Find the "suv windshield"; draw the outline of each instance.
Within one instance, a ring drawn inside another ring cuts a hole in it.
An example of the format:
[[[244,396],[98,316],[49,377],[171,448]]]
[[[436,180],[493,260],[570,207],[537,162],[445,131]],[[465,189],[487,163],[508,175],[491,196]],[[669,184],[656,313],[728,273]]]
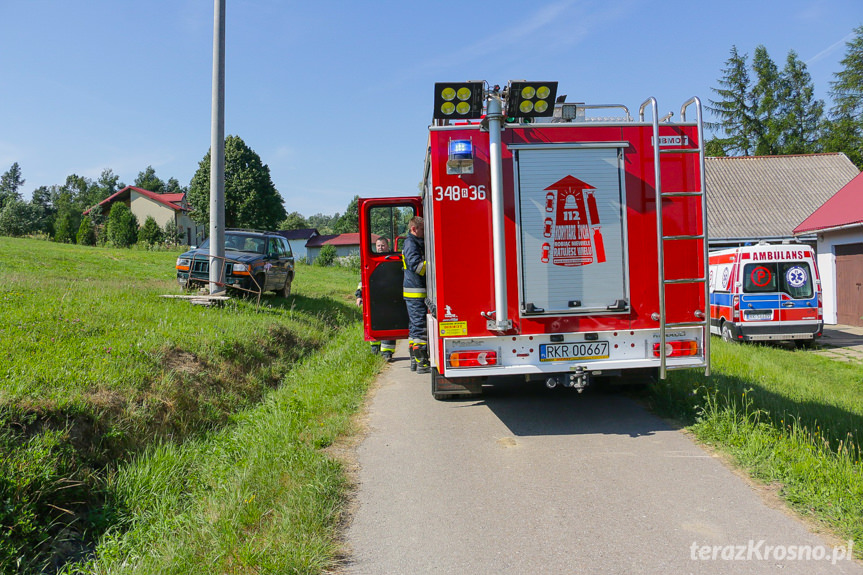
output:
[[[744,284],[743,289],[744,293],[759,293],[782,292],[787,294],[796,299],[811,298],[813,294],[810,265],[806,262],[766,262],[746,264],[744,268]]]
[[[225,233],[225,250],[240,251],[262,254],[266,254],[266,238],[234,233]],[[209,237],[198,247],[201,249],[209,249]]]

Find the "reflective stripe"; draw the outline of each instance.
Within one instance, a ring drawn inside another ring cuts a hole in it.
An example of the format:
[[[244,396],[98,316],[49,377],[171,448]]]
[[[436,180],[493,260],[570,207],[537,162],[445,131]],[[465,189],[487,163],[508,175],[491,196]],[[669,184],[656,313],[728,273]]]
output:
[[[426,268],[426,261],[423,261],[417,268],[416,273],[421,276],[425,276]]]
[[[382,345],[381,342],[371,342],[371,346],[374,347],[380,347]]]
[[[426,296],[427,292],[426,288],[417,288],[403,287],[403,297],[408,298],[423,298]]]
[[[393,352],[395,352],[395,347],[385,346],[381,346],[381,351],[384,352],[388,351]]]
[[[414,346],[426,346],[428,345],[427,342],[420,340],[414,340]]]

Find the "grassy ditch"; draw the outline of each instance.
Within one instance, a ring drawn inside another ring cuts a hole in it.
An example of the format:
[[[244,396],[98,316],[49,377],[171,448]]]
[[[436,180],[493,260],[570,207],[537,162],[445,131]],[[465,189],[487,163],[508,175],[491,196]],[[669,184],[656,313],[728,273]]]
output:
[[[863,539],[863,467],[860,434],[863,430],[863,365],[838,362],[805,351],[791,351],[770,346],[729,344],[715,339],[712,344],[712,376],[706,378],[696,372],[671,372],[668,379],[653,388],[650,401],[658,412],[681,421],[702,441],[728,454],[755,479],[778,486],[780,495],[798,512],[824,524],[844,540],[854,539],[856,554],[860,556],[859,544]]]
[[[48,572],[91,557],[98,541],[107,565],[113,556],[131,557],[136,541],[153,541],[154,526],[173,541],[179,537],[157,519],[160,513],[181,529],[184,506],[203,489],[211,496],[234,497],[231,464],[251,473],[239,447],[254,418],[276,422],[279,409],[289,409],[291,440],[267,436],[261,428],[244,440],[265,450],[289,442],[295,449],[272,462],[271,474],[285,464],[281,481],[292,502],[304,499],[289,487],[326,490],[340,481],[339,467],[323,458],[319,451],[343,425],[366,380],[335,392],[295,387],[292,378],[314,360],[342,352],[354,358],[350,368],[364,373],[380,364],[348,349],[358,341],[359,314],[351,299],[357,275],[344,269],[300,267],[290,299],[267,295],[258,308],[253,301],[233,300],[223,307],[206,308],[157,296],[178,291],[173,266],[177,254],[64,245],[34,240],[0,238],[0,259],[5,265],[0,280],[0,495],[0,573]],[[210,455],[221,463],[205,463]],[[249,524],[239,530],[253,532]]]

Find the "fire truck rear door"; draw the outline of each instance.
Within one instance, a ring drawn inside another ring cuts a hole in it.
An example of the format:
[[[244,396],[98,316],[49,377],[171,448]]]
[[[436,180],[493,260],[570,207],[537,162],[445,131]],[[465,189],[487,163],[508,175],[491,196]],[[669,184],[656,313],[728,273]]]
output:
[[[359,200],[361,276],[363,295],[363,308],[364,328],[366,339],[403,339],[408,337],[408,316],[402,293],[403,271],[401,252],[408,230],[408,223],[414,215],[423,215],[419,196],[398,198],[372,198]]]
[[[528,144],[509,147],[516,150],[515,161],[519,226],[519,255],[521,310],[524,315],[546,315],[629,312],[629,296],[623,165],[623,142],[604,142],[590,145],[538,145]]]

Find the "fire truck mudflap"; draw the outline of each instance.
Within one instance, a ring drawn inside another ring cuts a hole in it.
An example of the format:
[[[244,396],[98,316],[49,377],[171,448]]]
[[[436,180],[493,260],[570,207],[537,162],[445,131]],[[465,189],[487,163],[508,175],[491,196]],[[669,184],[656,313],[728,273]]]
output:
[[[512,375],[582,390],[592,377],[656,371],[663,378],[667,369],[709,368],[706,217],[700,102],[695,97],[682,106],[680,123],[658,122],[655,99],[647,99],[634,120],[623,105],[600,107],[618,113],[612,118],[587,119],[586,113],[599,108],[555,101],[556,83],[511,82],[504,91],[479,82],[436,84],[435,121],[430,128],[422,197],[426,242],[429,346],[432,363],[432,393],[436,398],[477,393],[488,378]],[[475,90],[482,90],[482,106],[473,100]],[[697,116],[693,122],[684,120],[694,107]],[[647,106],[654,117],[644,119]]]

